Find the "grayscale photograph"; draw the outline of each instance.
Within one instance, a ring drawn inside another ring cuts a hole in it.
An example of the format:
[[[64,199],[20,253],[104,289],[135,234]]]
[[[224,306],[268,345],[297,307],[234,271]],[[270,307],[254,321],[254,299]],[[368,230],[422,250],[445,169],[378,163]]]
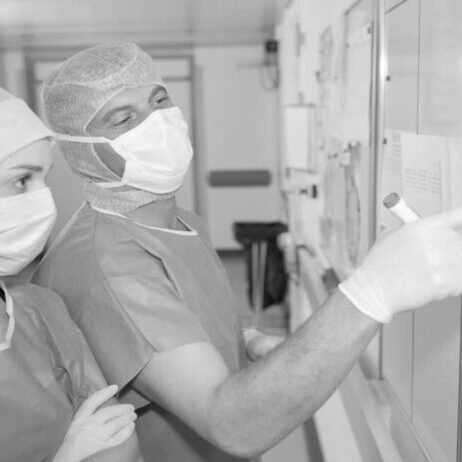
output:
[[[0,0],[0,462],[462,462],[462,0]]]

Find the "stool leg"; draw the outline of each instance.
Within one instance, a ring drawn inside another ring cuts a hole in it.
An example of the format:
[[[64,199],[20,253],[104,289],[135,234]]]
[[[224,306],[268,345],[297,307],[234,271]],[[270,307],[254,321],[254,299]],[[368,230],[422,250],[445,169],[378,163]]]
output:
[[[254,249],[253,254],[255,273],[253,273],[256,282],[253,286],[253,302],[254,314],[252,324],[253,328],[258,328],[261,318],[264,302],[264,290],[265,274],[267,251],[267,243],[265,242],[253,243]]]
[[[259,302],[257,309],[257,324],[260,323],[264,305],[265,280],[265,276],[267,253],[267,241],[262,241],[259,246],[259,298],[258,302]]]
[[[251,275],[252,281],[251,298],[251,302],[253,311],[252,320],[252,327],[255,327],[256,315],[258,307],[259,275],[258,267],[259,263],[259,250],[258,243],[251,243]]]

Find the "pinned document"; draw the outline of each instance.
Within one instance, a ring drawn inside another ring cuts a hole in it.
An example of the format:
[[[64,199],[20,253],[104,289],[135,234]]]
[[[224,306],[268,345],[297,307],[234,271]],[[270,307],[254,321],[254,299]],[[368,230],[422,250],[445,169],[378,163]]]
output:
[[[348,37],[346,47],[346,54],[345,97],[345,107],[343,117],[343,137],[345,141],[350,141],[359,142],[364,145],[369,145],[370,129],[370,103],[372,72],[372,24],[367,24],[357,30]]]
[[[419,135],[409,132],[387,131],[380,178],[381,182],[379,201],[392,192],[396,192],[404,197],[411,207],[421,216],[429,216],[458,205],[457,199],[462,206],[462,188],[456,172],[461,172],[462,166],[462,140],[452,139],[445,137],[426,135]],[[379,231],[396,227],[398,221],[379,207]]]
[[[402,148],[402,165],[403,195],[412,207],[422,216],[429,216],[440,212],[447,203],[447,178],[448,162],[445,138],[425,135],[417,135],[410,133],[403,133],[401,138]]]

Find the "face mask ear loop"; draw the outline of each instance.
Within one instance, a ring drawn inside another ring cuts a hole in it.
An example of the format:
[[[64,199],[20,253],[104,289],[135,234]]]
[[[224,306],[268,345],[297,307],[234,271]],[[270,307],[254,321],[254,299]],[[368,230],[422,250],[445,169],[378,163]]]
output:
[[[0,352],[9,349],[11,346],[11,342],[13,335],[15,327],[15,320],[14,315],[13,300],[12,298],[6,289],[5,284],[0,280],[0,285],[5,295],[6,313],[9,318],[8,326],[6,332],[5,339],[0,345]]]
[[[68,135],[64,134],[54,133],[54,137],[60,141],[77,142],[90,144],[99,143],[106,143],[110,144],[112,140],[109,139],[104,137],[79,136],[75,135]]]

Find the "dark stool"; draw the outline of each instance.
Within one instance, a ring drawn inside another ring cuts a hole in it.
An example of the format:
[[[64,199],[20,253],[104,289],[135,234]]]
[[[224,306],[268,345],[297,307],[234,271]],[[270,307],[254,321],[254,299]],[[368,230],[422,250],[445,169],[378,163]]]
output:
[[[281,222],[235,222],[233,226],[234,237],[243,247],[248,256],[247,275],[249,290],[249,297],[254,313],[253,326],[257,325],[265,305],[265,287],[266,277],[268,270],[267,260],[268,252],[268,246],[273,246],[277,251],[277,236],[282,233],[287,231],[287,226]]]

